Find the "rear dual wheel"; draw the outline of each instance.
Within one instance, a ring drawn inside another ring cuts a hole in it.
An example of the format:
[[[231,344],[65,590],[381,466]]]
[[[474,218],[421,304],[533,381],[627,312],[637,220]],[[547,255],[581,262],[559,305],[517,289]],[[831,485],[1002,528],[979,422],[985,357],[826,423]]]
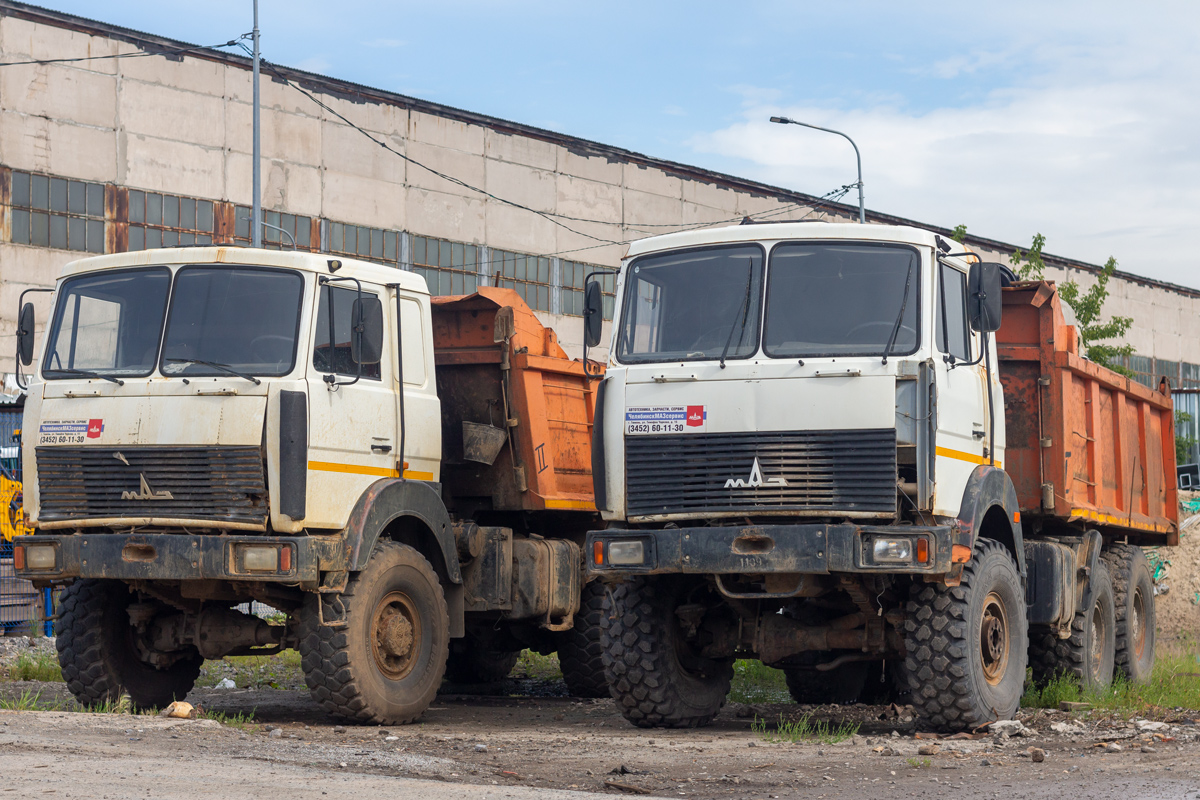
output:
[[[1102,557],[1091,577],[1091,601],[1086,609],[1074,614],[1068,639],[1059,638],[1054,631],[1044,626],[1038,626],[1031,632],[1030,657],[1035,682],[1044,683],[1059,676],[1073,677],[1084,690],[1103,689],[1111,684],[1114,670],[1116,646],[1116,623],[1114,585],[1105,561]]]

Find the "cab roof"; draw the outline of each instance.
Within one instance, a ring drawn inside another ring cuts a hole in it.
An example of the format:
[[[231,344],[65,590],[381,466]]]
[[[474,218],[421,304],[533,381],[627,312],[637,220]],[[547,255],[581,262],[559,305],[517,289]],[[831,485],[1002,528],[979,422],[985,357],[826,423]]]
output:
[[[64,278],[81,273],[123,268],[162,265],[201,264],[223,264],[276,267],[339,277],[352,277],[378,284],[398,284],[407,291],[428,294],[428,288],[423,278],[415,273],[374,263],[328,254],[258,249],[229,246],[209,246],[154,249],[90,257],[72,261],[65,265],[60,277]],[[336,271],[330,270],[331,261],[340,263]]]
[[[936,247],[935,233],[914,227],[850,223],[804,222],[743,224],[666,234],[635,241],[630,246],[626,258],[631,258],[648,253],[717,244],[763,241],[817,239],[822,240],[862,240],[890,242]]]

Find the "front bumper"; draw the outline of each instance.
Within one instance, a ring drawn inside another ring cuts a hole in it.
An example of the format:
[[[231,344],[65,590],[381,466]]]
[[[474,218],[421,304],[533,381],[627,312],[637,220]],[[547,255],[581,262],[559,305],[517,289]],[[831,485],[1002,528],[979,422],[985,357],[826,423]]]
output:
[[[62,536],[50,535],[21,536],[13,545],[24,549],[17,575],[28,580],[50,583],[76,578],[189,581],[200,580],[263,581],[291,584],[316,584],[322,571],[346,570],[347,560],[345,543],[340,537],[222,536],[212,535],[87,533]],[[278,547],[277,570],[249,569],[246,564],[246,547]],[[53,566],[37,569],[30,568],[24,555],[37,545],[49,545],[55,548]]]
[[[589,577],[621,578],[650,574],[756,574],[779,573],[801,574],[866,573],[943,575],[951,570],[956,529],[951,526],[863,526],[852,524],[779,525],[656,529],[610,529],[590,532],[587,537],[587,570]],[[876,538],[907,538],[913,542],[914,558],[909,563],[875,562],[871,549]],[[611,543],[641,541],[644,561],[640,564],[610,564],[608,556]],[[917,539],[925,538],[926,560],[920,563],[915,557]]]

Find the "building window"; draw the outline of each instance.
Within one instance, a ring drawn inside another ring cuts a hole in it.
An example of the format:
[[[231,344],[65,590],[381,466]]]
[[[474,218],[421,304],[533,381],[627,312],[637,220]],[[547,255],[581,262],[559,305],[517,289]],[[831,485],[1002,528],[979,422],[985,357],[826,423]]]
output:
[[[1134,374],[1134,380],[1147,386],[1153,388],[1157,388],[1157,380],[1155,376],[1155,372],[1153,358],[1135,355],[1129,356],[1129,368]]]
[[[1200,388],[1200,365],[1183,362],[1181,365],[1179,388],[1192,389]]]
[[[1170,388],[1179,388],[1180,384],[1179,378],[1180,366],[1180,362],[1158,359],[1156,359],[1156,374],[1158,378],[1167,377]],[[1158,384],[1156,379],[1154,386],[1156,389]]]
[[[578,262],[561,260],[562,306],[562,314],[582,316],[584,308],[584,297],[585,277],[592,272],[603,272],[595,277],[601,284],[603,299],[603,319],[612,320],[615,298],[616,270]]]
[[[526,255],[500,250],[491,250],[491,270],[494,286],[515,289],[532,309],[542,311],[550,311],[551,273],[551,258],[542,256]]]
[[[327,240],[325,246],[326,251],[332,253],[393,266],[399,266],[400,251],[399,244],[399,234],[393,231],[328,221],[327,226]]]
[[[412,263],[414,272],[424,277],[432,295],[463,295],[475,292],[479,284],[479,246],[419,236],[412,236]]]
[[[13,170],[11,174],[12,242],[60,249],[97,253],[105,253],[104,185]]]
[[[214,202],[160,193],[129,190],[128,251],[137,251],[162,247],[212,245],[214,232]]]
[[[306,216],[283,213],[277,211],[263,210],[262,248],[266,249],[279,250],[295,250],[309,252],[314,252],[311,218]],[[251,208],[244,206],[235,206],[234,242],[246,246],[250,246]]]

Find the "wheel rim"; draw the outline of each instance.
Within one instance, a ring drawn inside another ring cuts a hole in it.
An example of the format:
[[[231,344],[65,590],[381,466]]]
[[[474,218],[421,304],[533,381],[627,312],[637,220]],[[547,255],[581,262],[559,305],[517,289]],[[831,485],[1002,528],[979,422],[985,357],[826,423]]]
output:
[[[1091,674],[1097,679],[1102,679],[1102,663],[1104,659],[1104,651],[1107,638],[1106,622],[1102,603],[1098,600],[1094,603],[1091,615],[1091,639],[1089,649],[1089,655],[1091,667]]]
[[[412,600],[402,592],[392,592],[380,600],[372,617],[371,639],[374,658],[379,671],[390,680],[399,680],[411,673],[417,661],[422,636],[420,619]]]
[[[1136,657],[1140,661],[1144,656],[1147,640],[1146,618],[1145,611],[1145,598],[1140,586],[1135,591],[1130,611],[1131,615],[1129,622],[1130,629],[1133,633]]]
[[[993,591],[985,599],[980,632],[981,651],[984,677],[988,684],[994,686],[999,684],[1004,677],[1009,656],[1009,629],[1008,614],[1003,599]]]

